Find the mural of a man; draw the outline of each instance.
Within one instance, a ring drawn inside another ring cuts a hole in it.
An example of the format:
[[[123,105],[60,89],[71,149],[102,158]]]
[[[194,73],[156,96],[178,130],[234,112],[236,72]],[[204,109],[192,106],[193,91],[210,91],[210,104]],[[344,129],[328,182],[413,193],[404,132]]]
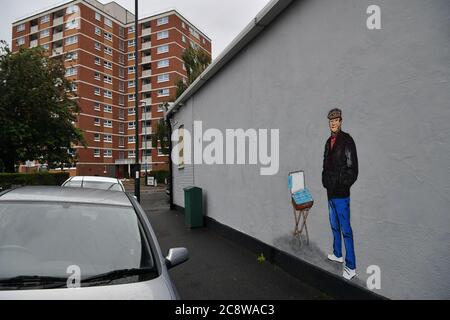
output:
[[[356,276],[356,259],[354,249],[354,245],[353,234],[350,222],[350,187],[356,182],[358,175],[358,161],[356,147],[355,143],[351,136],[341,130],[342,122],[342,111],[336,108],[331,110],[328,114],[329,125],[331,134],[325,145],[322,176],[322,184],[327,190],[329,213],[329,218],[333,235],[333,254],[328,254],[328,259],[335,262],[343,263],[341,234],[344,240],[346,254],[345,259],[345,266],[343,272],[343,277],[348,280]]]

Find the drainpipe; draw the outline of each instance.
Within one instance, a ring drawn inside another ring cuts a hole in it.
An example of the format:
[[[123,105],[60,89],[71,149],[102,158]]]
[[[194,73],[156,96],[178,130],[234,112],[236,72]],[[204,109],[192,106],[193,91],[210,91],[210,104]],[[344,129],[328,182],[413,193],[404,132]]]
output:
[[[172,151],[172,138],[171,140],[172,134],[172,128],[170,120],[171,118],[171,113],[166,119],[166,123],[168,128],[169,142],[169,180],[170,186],[169,190],[170,194],[170,210],[174,210],[175,208],[173,200],[173,178],[172,161],[171,157]]]

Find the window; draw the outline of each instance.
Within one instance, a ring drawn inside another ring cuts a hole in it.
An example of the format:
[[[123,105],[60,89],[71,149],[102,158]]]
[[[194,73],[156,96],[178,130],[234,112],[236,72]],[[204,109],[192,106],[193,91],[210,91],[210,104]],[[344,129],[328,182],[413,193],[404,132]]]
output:
[[[118,115],[119,119],[124,119],[124,110],[123,109],[119,109],[119,117]]]
[[[125,127],[124,123],[119,123],[119,133],[123,133],[122,134],[124,133],[124,129]]]
[[[98,149],[94,149],[93,153],[94,151],[94,156],[95,158],[99,158],[100,156],[100,150]]]
[[[64,75],[69,76],[73,76],[77,74],[77,68],[75,67],[71,67],[66,69],[66,74]]]
[[[135,115],[136,111],[135,108],[129,108],[128,111],[128,115],[130,116]]]
[[[94,125],[96,126],[100,126],[100,119],[98,118],[94,118]]]
[[[108,69],[112,70],[113,66],[112,67],[112,62],[108,61],[104,61],[104,66],[107,70]]]
[[[113,27],[113,23],[111,19],[110,21],[110,19],[105,17],[104,20],[105,25],[109,27]]]
[[[95,19],[99,21],[101,21],[102,17],[101,14],[96,12],[95,15]]]
[[[131,143],[135,143],[136,139],[135,141],[135,136],[129,136],[128,139],[128,143],[133,144]]]
[[[182,28],[186,29],[186,26],[184,22],[182,22]]]
[[[74,44],[78,42],[78,37],[76,36],[72,36],[67,38],[66,37],[65,44],[66,45],[70,45]]]
[[[186,38],[183,34],[182,37],[182,42],[186,43]]]
[[[132,26],[128,28],[128,33],[131,34],[129,33],[134,33],[135,31],[135,26]]]
[[[104,33],[104,38],[109,41],[112,41],[112,34],[107,32]]]
[[[119,81],[119,91],[124,92],[125,88],[125,86],[123,81]]]
[[[125,29],[124,27],[120,27],[119,25],[119,36],[123,38],[125,37]]]
[[[190,27],[189,30],[189,31],[195,38],[200,39],[199,33],[197,31]]]
[[[66,11],[66,14],[71,14],[79,12],[79,9],[77,5],[71,5],[73,6],[69,6]]]
[[[124,78],[125,76],[125,69],[121,67],[119,69],[119,76],[120,78]]]
[[[105,105],[104,108],[104,112],[111,113],[113,112],[112,107],[111,105]]]
[[[128,88],[134,88],[135,86],[135,82],[136,81],[132,80],[128,82]]]
[[[165,107],[164,104],[158,104],[157,108],[157,112],[163,112],[165,111]]]
[[[128,60],[134,60],[135,58],[135,53],[133,52],[134,53],[129,53],[128,56]]]
[[[71,89],[72,93],[73,91],[77,91],[78,87],[79,86],[75,83],[72,83],[71,85]]]
[[[125,42],[123,40],[119,40],[119,50],[124,51],[125,51]]]
[[[94,110],[96,111],[100,111],[100,103],[94,103]]]
[[[157,81],[159,83],[166,82],[170,80],[169,74],[160,74],[159,76],[158,74]]]
[[[101,51],[101,44],[97,42],[96,41],[94,45],[96,50]]]
[[[94,94],[98,96],[102,95],[101,94],[101,91],[99,87],[98,89],[97,86],[94,90]]]
[[[131,121],[133,122],[128,122],[128,129],[130,130],[131,129],[135,129],[135,121]]]
[[[95,27],[95,34],[99,36],[101,36],[102,32],[100,28],[99,27]]]
[[[65,24],[65,29],[68,30],[78,28],[79,25],[78,20],[75,19],[70,21]]]
[[[101,76],[99,72],[94,72],[94,76],[95,80],[100,80]]]
[[[163,60],[158,61],[157,66],[157,68],[164,68],[169,66],[169,60],[167,59]]]
[[[131,158],[135,158],[135,150],[132,150],[128,151],[128,157]]]
[[[50,46],[49,44],[45,44],[41,46],[43,47],[42,48],[45,50],[49,50]]]
[[[104,135],[104,142],[111,143],[112,143],[112,135]]]
[[[95,64],[97,65],[101,65],[101,59],[97,57],[95,57]]]
[[[46,15],[42,17],[41,16],[40,23],[42,24],[46,23],[50,21],[50,15]]]
[[[104,157],[107,158],[112,158],[112,150],[110,149],[105,149],[104,152]]]
[[[160,54],[166,53],[169,52],[169,48],[168,45],[162,45],[164,46],[159,46],[157,49],[157,53]]]
[[[104,93],[104,97],[111,99],[112,99],[113,96],[111,91],[109,90],[105,90]]]
[[[130,94],[128,97],[128,101],[135,101],[135,94]]]
[[[20,46],[25,44],[25,38],[23,37],[18,39],[17,40],[17,45]]]
[[[125,99],[123,95],[119,95],[119,105],[124,106],[125,102]]]
[[[132,47],[135,46],[135,39],[131,39],[133,40],[128,40],[128,47]]]
[[[104,120],[104,127],[108,128],[112,128],[113,126],[112,124],[112,120]]]
[[[117,55],[119,56],[119,64],[120,64],[124,65],[125,63],[124,55],[122,54]]]
[[[71,60],[77,60],[78,56],[78,54],[75,50],[74,52],[71,52],[66,55],[66,60],[70,61]]]
[[[157,21],[157,26],[163,25],[168,23],[169,21],[169,17],[166,16],[166,17],[159,18]]]
[[[166,39],[169,37],[169,31],[167,30],[159,32],[157,34],[157,40]]]
[[[25,24],[20,24],[22,25],[18,25],[16,29],[18,33],[19,32],[25,31]]]
[[[160,91],[159,89],[157,93],[158,97],[160,97],[169,96],[170,92],[169,94],[169,89],[160,89]]]
[[[158,152],[157,155],[160,156],[165,156],[165,155],[160,147],[159,149],[158,147],[157,152]]]
[[[119,147],[124,147],[124,137],[119,137],[119,144],[118,142]],[[121,159],[123,159],[123,152],[121,152]]]
[[[44,38],[49,36],[50,34],[50,30],[48,29],[46,30],[44,30],[40,32],[40,38]]]
[[[133,67],[128,67],[128,74],[133,74],[137,71],[136,70],[135,66],[131,66]]]
[[[113,51],[112,48],[108,47],[105,46],[104,51],[105,53],[112,56],[113,55]]]
[[[113,80],[111,76],[105,75],[104,78],[104,82],[109,84],[113,84]]]
[[[100,140],[100,134],[96,133],[95,135],[94,133],[94,140],[95,142],[99,142]]]

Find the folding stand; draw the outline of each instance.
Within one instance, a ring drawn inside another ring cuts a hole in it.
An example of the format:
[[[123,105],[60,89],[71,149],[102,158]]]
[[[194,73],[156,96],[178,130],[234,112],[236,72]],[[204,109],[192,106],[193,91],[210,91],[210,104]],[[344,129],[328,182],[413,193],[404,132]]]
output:
[[[293,234],[294,237],[300,239],[303,232],[303,230],[305,230],[307,242],[308,245],[309,243],[309,236],[307,226],[307,220],[309,213],[309,212],[312,207],[314,202],[309,202],[304,204],[298,205],[295,202],[293,198],[292,200],[293,210],[295,221],[295,228]],[[299,229],[299,225],[301,222],[300,231]],[[301,224],[302,218],[303,216],[303,221]]]

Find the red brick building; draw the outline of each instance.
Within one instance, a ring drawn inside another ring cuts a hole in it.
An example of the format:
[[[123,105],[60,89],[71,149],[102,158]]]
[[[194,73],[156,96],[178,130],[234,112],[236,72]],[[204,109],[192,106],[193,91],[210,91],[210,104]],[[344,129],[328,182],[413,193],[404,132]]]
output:
[[[81,111],[76,125],[83,130],[88,147],[77,147],[77,175],[101,175],[117,177],[128,177],[132,171],[131,167],[135,160],[135,56],[136,33],[134,29],[134,15],[113,1],[104,5],[95,0],[76,0],[44,11],[13,23],[12,34],[12,51],[17,51],[20,46],[32,47],[41,46],[48,50],[51,56],[64,56],[67,75],[76,85],[73,89],[76,94]],[[150,136],[156,129],[157,123],[164,115],[163,103],[173,100],[176,93],[176,81],[188,78],[181,56],[184,49],[190,45],[202,48],[211,55],[211,40],[203,33],[174,9],[139,20],[138,37],[139,60],[140,148],[139,158],[143,171],[148,164],[148,171],[168,170],[168,156],[162,155],[159,149],[152,147]]]

